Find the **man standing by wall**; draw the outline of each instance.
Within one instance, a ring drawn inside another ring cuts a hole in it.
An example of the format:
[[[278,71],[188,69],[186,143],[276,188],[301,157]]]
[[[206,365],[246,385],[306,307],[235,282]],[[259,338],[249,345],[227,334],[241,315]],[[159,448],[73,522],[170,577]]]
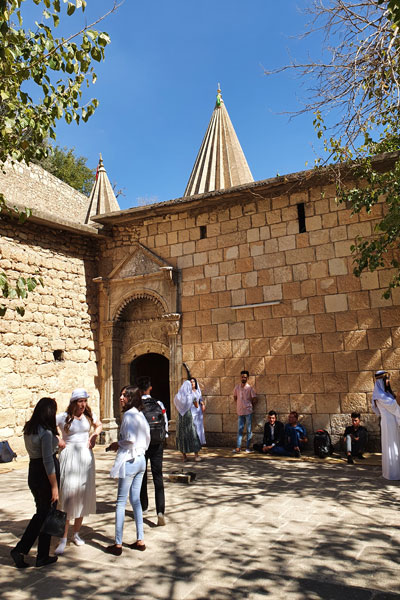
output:
[[[244,370],[245,371],[241,371],[241,383],[236,385],[233,392],[233,396],[237,406],[238,424],[237,445],[233,452],[240,452],[244,428],[246,424],[247,439],[246,440],[246,452],[250,454],[250,443],[252,436],[252,415],[256,401],[256,392],[252,386],[248,382],[249,372]]]

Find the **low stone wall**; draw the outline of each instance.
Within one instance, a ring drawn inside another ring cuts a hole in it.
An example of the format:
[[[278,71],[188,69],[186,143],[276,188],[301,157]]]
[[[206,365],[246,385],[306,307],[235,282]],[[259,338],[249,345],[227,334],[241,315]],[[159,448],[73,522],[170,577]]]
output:
[[[0,168],[0,193],[3,193],[7,201],[11,205],[16,204],[43,211],[59,217],[67,218],[71,221],[79,224],[83,224],[87,213],[89,200],[86,196],[74,189],[51,174],[38,165],[32,163],[28,166],[24,163],[6,163],[4,170]]]

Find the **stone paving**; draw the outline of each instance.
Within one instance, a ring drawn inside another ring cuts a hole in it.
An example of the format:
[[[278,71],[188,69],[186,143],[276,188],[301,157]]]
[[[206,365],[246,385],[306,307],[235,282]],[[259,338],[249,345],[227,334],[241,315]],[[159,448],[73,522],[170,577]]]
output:
[[[145,541],[148,549],[142,554],[125,546],[121,557],[112,557],[104,553],[105,546],[113,542],[116,482],[107,477],[113,458],[98,447],[96,452],[98,501],[98,514],[87,518],[82,529],[82,537],[88,542],[82,547],[69,546],[57,564],[40,569],[17,570],[10,562],[9,550],[17,541],[33,511],[33,502],[27,486],[27,462],[10,469],[5,464],[0,472],[0,504],[2,516],[0,534],[0,597],[6,600],[88,599],[185,600],[329,599],[378,600],[400,598],[400,516],[398,510],[400,495],[400,482],[388,482],[381,477],[379,464],[371,460],[351,466],[340,460],[271,459],[255,454],[231,456],[228,450],[206,450],[201,463],[189,462],[185,468],[196,472],[196,481],[188,486],[166,481],[167,527],[157,527],[154,507],[145,518]],[[182,468],[178,453],[166,450],[165,474]],[[128,508],[124,539],[127,544],[135,540],[135,528]],[[34,564],[34,556],[29,556],[27,561]]]

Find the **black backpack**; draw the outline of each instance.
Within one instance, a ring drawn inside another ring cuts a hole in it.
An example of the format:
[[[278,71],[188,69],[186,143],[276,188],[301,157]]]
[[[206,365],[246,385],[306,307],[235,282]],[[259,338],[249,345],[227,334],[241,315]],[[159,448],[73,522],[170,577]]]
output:
[[[0,442],[0,463],[6,463],[11,462],[15,457],[16,459],[17,455],[11,448],[8,441],[4,441]]]
[[[315,432],[314,437],[314,454],[321,458],[325,458],[329,455],[333,453],[333,447],[329,433],[326,430],[320,429]]]
[[[164,441],[166,437],[166,429],[164,416],[163,411],[159,403],[155,399],[151,398],[143,399],[143,406],[144,404],[143,412],[149,424],[151,437],[150,445],[158,444]]]

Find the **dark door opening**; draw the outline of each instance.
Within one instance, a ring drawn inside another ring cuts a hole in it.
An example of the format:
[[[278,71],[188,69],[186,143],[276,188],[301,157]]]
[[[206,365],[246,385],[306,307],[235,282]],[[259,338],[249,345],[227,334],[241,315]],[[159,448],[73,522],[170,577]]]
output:
[[[169,360],[160,354],[152,353],[148,353],[138,357],[131,362],[130,369],[130,383],[136,385],[137,378],[145,375],[150,377],[152,382],[152,390],[151,394],[154,398],[162,401],[165,406],[167,414],[170,419],[170,398],[169,375]]]

